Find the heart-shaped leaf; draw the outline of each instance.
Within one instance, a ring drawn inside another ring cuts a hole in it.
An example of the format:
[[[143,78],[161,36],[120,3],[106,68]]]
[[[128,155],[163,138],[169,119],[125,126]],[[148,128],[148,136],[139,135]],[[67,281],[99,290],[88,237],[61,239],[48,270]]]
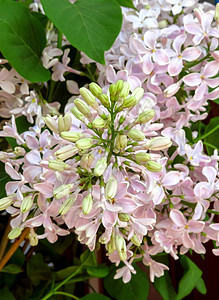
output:
[[[104,64],[104,51],[108,50],[112,45],[120,31],[122,23],[122,17],[121,8],[115,0],[78,0],[73,4],[68,0],[56,1],[58,0],[41,0],[46,14],[55,25],[67,38],[73,46],[87,54],[91,58],[96,61]]]
[[[9,0],[0,0],[0,49],[5,58],[7,59],[20,75],[32,82],[43,82],[49,80],[50,76],[49,70],[45,69],[42,64],[41,59],[42,50],[43,50],[46,44],[46,39],[44,30],[41,24],[29,11],[25,6],[17,2]]]

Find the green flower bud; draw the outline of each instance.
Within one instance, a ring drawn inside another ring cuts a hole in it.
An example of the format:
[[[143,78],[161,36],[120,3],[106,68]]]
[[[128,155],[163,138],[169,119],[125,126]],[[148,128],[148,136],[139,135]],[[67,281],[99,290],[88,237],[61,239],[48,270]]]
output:
[[[74,116],[78,119],[83,122],[85,118],[84,119],[84,115],[76,108],[78,107],[74,107],[70,109],[72,110],[71,111]]]
[[[99,95],[102,94],[102,90],[100,86],[97,84],[93,82],[89,84],[89,88],[91,92],[94,96],[98,98]]]
[[[115,145],[117,149],[122,149],[126,148],[128,141],[127,137],[126,135],[122,135],[118,134],[116,137]]]
[[[98,98],[105,107],[109,107],[110,105],[109,99],[107,95],[105,94],[100,94],[98,97]]]
[[[90,138],[85,138],[81,139],[76,142],[76,147],[81,150],[85,150],[90,148],[92,145],[92,139]]]
[[[158,163],[154,161],[148,161],[148,162],[146,166],[147,169],[152,172],[160,172],[162,169],[162,165],[161,165]]]
[[[82,156],[80,166],[85,169],[89,169],[91,166],[94,160],[94,156],[91,154],[86,154]]]
[[[13,228],[8,235],[9,240],[10,239],[14,239],[18,237],[18,235],[19,237],[23,229],[19,227],[15,227],[17,228]]]
[[[15,147],[14,150],[14,154],[18,156],[24,156],[26,153],[25,149],[21,147],[17,146],[19,147]]]
[[[115,96],[117,92],[117,86],[115,84],[111,84],[109,88],[110,96]]]
[[[103,158],[101,158],[97,163],[94,169],[94,175],[98,177],[103,175],[103,174],[105,171],[107,167],[107,162],[105,157]]]
[[[93,202],[91,193],[90,193],[85,197],[83,198],[82,203],[82,210],[83,214],[87,215],[88,214],[91,212],[93,206]]]
[[[123,80],[119,80],[116,82],[117,92],[117,93],[121,92],[122,88],[123,88],[124,82]]]
[[[138,88],[135,88],[131,95],[132,96],[134,96],[136,98],[137,102],[138,103],[143,96],[144,94],[144,89],[140,87],[136,87]]]
[[[48,165],[50,169],[57,171],[62,172],[65,170],[70,168],[71,167],[67,164],[61,161],[55,160],[50,160]]]
[[[33,246],[33,247],[38,245],[38,239],[37,235],[32,227],[31,229],[30,227],[30,231],[28,235],[28,238],[30,242],[30,245]]]
[[[97,103],[97,102],[94,95],[87,89],[83,87],[79,89],[81,95],[87,104],[91,106],[92,107],[96,107]]]
[[[92,122],[92,126],[97,129],[101,129],[105,127],[106,126],[106,122],[101,118],[97,118]]]
[[[126,251],[127,253],[126,243],[123,237],[118,235],[116,235],[115,238],[116,249],[117,249],[119,255],[121,260],[125,260],[127,259],[127,255]]]
[[[67,113],[63,118],[63,116],[59,116],[58,121],[58,126],[59,132],[65,131],[69,131],[71,127],[72,123],[72,120],[70,114]]]
[[[23,213],[24,213],[30,209],[32,207],[33,203],[33,199],[32,195],[30,196],[24,197],[22,201],[21,206],[20,208]]]
[[[128,97],[130,89],[130,86],[128,82],[124,82],[121,92],[119,93],[119,97],[123,99],[126,99],[124,98]]]
[[[47,114],[47,116],[45,117],[43,117],[43,119],[48,128],[52,131],[58,134],[59,132],[56,122],[51,116]]]
[[[15,194],[13,194],[13,195],[5,197],[1,199],[0,200],[0,211],[7,209],[12,204],[16,198]]]
[[[60,134],[62,138],[72,142],[75,142],[79,140],[82,135],[80,134],[82,133],[76,132],[66,131],[68,132],[62,131],[64,132],[60,132],[62,133]]]
[[[147,123],[149,121],[155,116],[155,111],[153,110],[147,110],[149,111],[145,111],[140,114],[137,120],[137,122],[139,122],[141,124]]]
[[[72,145],[68,145],[63,147],[62,148],[55,152],[55,154],[59,160],[65,160],[72,157],[73,156],[78,152],[78,148]]]
[[[76,197],[74,196],[72,197],[70,197],[64,201],[59,210],[59,212],[61,215],[65,215],[70,209],[76,200]]]
[[[74,103],[79,111],[86,117],[89,117],[90,115],[90,108],[88,106],[83,100],[79,99],[75,99],[74,102]]]
[[[148,142],[147,149],[155,151],[163,150],[169,148],[172,144],[171,140],[167,137],[156,137],[152,139]]]
[[[135,106],[137,103],[137,101],[135,97],[133,96],[129,96],[131,97],[126,98],[123,102],[122,106],[125,108],[129,108]]]
[[[58,199],[62,198],[70,194],[71,191],[74,185],[75,184],[63,184],[58,187],[54,189],[53,193],[55,198]]]
[[[115,234],[112,234],[111,237],[110,241],[107,245],[108,253],[111,254],[116,250],[115,238]]]
[[[134,234],[131,239],[132,243],[138,247],[141,245],[141,241],[140,240],[137,236],[137,235]]]
[[[145,136],[143,132],[137,129],[133,129],[129,131],[128,136],[130,138],[135,141],[143,141],[145,138]]]
[[[135,157],[136,161],[139,163],[143,163],[143,164],[148,162],[149,161],[151,157],[150,154],[144,152],[140,152],[136,154]]]
[[[124,222],[128,222],[130,220],[130,216],[126,213],[119,213],[118,216],[120,221]]]
[[[117,192],[118,187],[118,183],[116,179],[114,178],[116,177],[111,176],[109,180],[106,185],[105,192],[106,199],[113,199],[115,196]]]

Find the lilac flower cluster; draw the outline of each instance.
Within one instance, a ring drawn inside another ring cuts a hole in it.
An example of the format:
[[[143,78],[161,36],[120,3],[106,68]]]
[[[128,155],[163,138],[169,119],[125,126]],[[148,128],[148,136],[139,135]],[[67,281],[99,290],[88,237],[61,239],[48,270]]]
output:
[[[14,70],[8,71],[3,66],[0,73],[1,101],[0,116],[7,117],[12,115],[11,122],[4,124],[0,136],[11,137],[16,140],[17,146],[14,150],[0,152],[0,159],[5,165],[5,170],[12,179],[6,185],[7,197],[0,200],[0,210],[5,210],[12,215],[10,238],[13,239],[20,235],[25,226],[30,228],[29,238],[31,245],[36,245],[39,239],[46,238],[52,243],[56,241],[59,235],[66,235],[74,231],[81,243],[87,245],[92,252],[99,243],[104,244],[110,261],[118,265],[122,260],[125,266],[118,270],[115,278],[122,277],[124,282],[128,282],[135,271],[131,263],[136,259],[142,258],[144,264],[150,267],[150,278],[160,277],[168,267],[154,260],[153,256],[164,251],[178,260],[178,253],[185,254],[190,248],[201,255],[206,252],[204,244],[210,240],[214,241],[215,247],[212,252],[219,256],[219,223],[215,223],[215,215],[219,215],[219,201],[218,154],[216,149],[212,157],[204,154],[202,141],[198,140],[192,146],[186,138],[184,127],[190,127],[192,123],[207,118],[206,108],[208,101],[218,98],[219,72],[218,27],[218,19],[214,20],[214,7],[206,4],[201,5],[193,0],[162,0],[156,1],[136,0],[134,2],[139,11],[123,8],[124,22],[122,30],[114,45],[106,54],[106,66],[97,64],[99,75],[98,84],[93,83],[79,90],[76,81],[66,81],[68,91],[75,95],[69,100],[63,116],[58,113],[58,104],[49,104],[42,98],[35,86],[29,93],[29,83],[22,79]],[[61,50],[55,48],[53,41],[55,35],[50,32],[48,46],[44,51],[42,59],[45,67],[52,69],[54,81],[65,81],[64,72],[81,73],[69,67],[68,49],[66,49],[61,62],[55,56],[63,54]],[[23,113],[34,126],[22,134],[18,133],[14,115],[18,116]],[[83,55],[81,63],[89,63],[90,59]],[[41,236],[37,232],[38,227],[44,227],[44,232]],[[198,132],[193,132],[193,138],[197,137]],[[180,163],[175,159],[180,156]]]

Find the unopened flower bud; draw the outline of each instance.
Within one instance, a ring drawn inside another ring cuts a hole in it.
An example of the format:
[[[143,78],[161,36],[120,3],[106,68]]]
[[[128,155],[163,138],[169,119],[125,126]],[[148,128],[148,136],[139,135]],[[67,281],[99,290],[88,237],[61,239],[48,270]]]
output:
[[[121,92],[119,93],[119,97],[123,99],[126,99],[124,98],[128,97],[130,89],[130,86],[128,82],[124,82]]]
[[[116,95],[117,91],[117,86],[115,84],[111,84],[109,88],[110,96],[112,96]]]
[[[127,253],[126,243],[123,237],[122,237],[118,235],[116,235],[115,238],[116,249],[117,249],[119,255],[121,260],[125,260],[127,259],[127,255],[126,251]]]
[[[43,117],[43,119],[48,128],[52,131],[56,133],[59,133],[58,127],[56,122],[51,116],[47,114],[47,116],[45,117]]]
[[[94,156],[91,154],[86,154],[82,156],[80,166],[85,169],[89,169],[91,166],[94,160]]]
[[[79,111],[86,117],[89,117],[90,115],[90,109],[88,105],[83,100],[79,99],[76,99],[75,98],[74,103]]]
[[[63,116],[59,116],[58,121],[58,126],[59,132],[68,131],[70,130],[72,124],[72,120],[70,114],[67,113],[63,118]]]
[[[76,142],[76,147],[81,150],[85,150],[90,148],[92,145],[92,139],[90,138],[85,138],[81,139]]]
[[[128,141],[127,137],[126,135],[122,135],[118,134],[116,137],[115,145],[117,149],[122,149],[126,148]]]
[[[14,150],[14,154],[18,156],[24,156],[26,153],[25,149],[21,147],[17,146],[19,147],[15,147]]]
[[[87,104],[91,106],[92,107],[96,107],[97,103],[95,96],[94,96],[87,88],[83,87],[79,89],[81,95]]]
[[[93,206],[93,202],[91,193],[88,194],[88,195],[83,198],[82,203],[82,210],[83,214],[87,215],[88,214],[91,212]]]
[[[126,213],[119,213],[118,216],[120,221],[124,222],[128,222],[130,220],[130,216]]]
[[[31,229],[30,227],[30,231],[28,235],[28,236],[30,243],[31,247],[32,245],[33,247],[38,245],[38,239],[37,235],[32,227]]]
[[[115,235],[113,234],[112,233],[110,240],[110,241],[107,245],[107,249],[109,254],[112,254],[116,249],[115,239]]]
[[[107,95],[105,94],[100,94],[98,97],[98,98],[105,107],[109,107],[110,105],[109,99]]]
[[[106,122],[101,118],[97,118],[92,122],[92,126],[97,129],[101,129],[105,127],[106,126]]]
[[[13,202],[16,198],[15,195],[10,195],[12,196],[3,197],[5,198],[0,199],[0,211],[3,210],[7,209]]]
[[[163,150],[169,148],[172,144],[171,140],[167,137],[156,137],[154,138],[149,141],[147,146],[146,147],[147,149],[155,151]]]
[[[97,163],[94,169],[94,175],[98,177],[98,176],[102,176],[105,171],[107,167],[107,162],[106,157],[104,157],[100,159]]]
[[[91,92],[94,96],[98,98],[99,95],[102,94],[102,90],[100,86],[97,84],[93,82],[89,84],[89,88]]]
[[[116,179],[114,178],[116,177],[111,176],[109,180],[106,185],[105,191],[105,195],[107,199],[111,199],[114,198],[117,192],[118,187],[118,183]]]
[[[10,239],[14,239],[18,237],[18,235],[19,237],[23,229],[19,227],[16,227],[12,229],[8,235],[9,240]]]
[[[122,107],[127,108],[129,108],[135,106],[137,104],[137,100],[136,100],[135,96],[131,96],[127,98],[123,101]]]
[[[166,28],[168,25],[168,21],[167,20],[163,20],[158,22],[158,27],[162,29],[162,28]]]
[[[145,111],[141,113],[140,114],[137,120],[137,122],[139,122],[141,124],[147,123],[149,121],[155,116],[155,111],[153,110],[148,110],[146,111]]]
[[[64,215],[68,212],[76,200],[76,197],[74,196],[72,197],[70,197],[65,200],[62,204],[59,210],[59,214]]]
[[[79,132],[63,131],[64,132],[60,132],[62,133],[60,134],[62,138],[72,142],[74,142],[78,141],[81,136],[81,133]]]
[[[131,95],[132,96],[134,96],[136,98],[137,102],[138,103],[143,96],[144,94],[144,89],[140,87],[136,87],[138,88],[135,88]]]
[[[70,194],[71,191],[74,185],[75,184],[63,184],[58,187],[54,189],[53,193],[55,198],[58,199],[62,198]]]
[[[164,90],[164,93],[165,97],[170,97],[176,94],[180,88],[180,83],[178,82],[176,83],[175,83],[171,85]]]
[[[121,92],[122,89],[124,84],[124,81],[120,79],[120,81],[119,79],[116,83],[117,91],[117,93]]]
[[[32,207],[33,203],[33,197],[32,195],[30,196],[24,197],[22,201],[21,206],[20,208],[23,213],[24,213],[30,209]]]
[[[151,157],[150,154],[144,152],[140,152],[136,154],[135,157],[136,161],[141,164],[142,162],[143,164],[148,162],[149,161]]]
[[[130,138],[135,141],[143,141],[145,138],[145,136],[143,132],[137,129],[133,129],[129,131],[128,136]]]
[[[57,160],[50,160],[48,165],[50,169],[53,169],[51,170],[62,172],[67,169],[71,167],[67,164],[61,161]]]
[[[85,119],[83,114],[78,110],[76,106],[72,108],[71,107],[71,111],[74,116],[78,119],[83,122],[84,120]]]
[[[134,234],[131,239],[132,243],[136,246],[139,247],[141,245],[141,241],[140,240],[136,234]]]
[[[158,163],[154,161],[148,161],[148,162],[146,166],[147,169],[152,172],[160,172],[162,169],[162,165],[161,165]]]
[[[59,160],[65,160],[72,157],[73,156],[78,152],[78,148],[72,145],[68,145],[63,147],[62,148],[55,152],[55,154]]]

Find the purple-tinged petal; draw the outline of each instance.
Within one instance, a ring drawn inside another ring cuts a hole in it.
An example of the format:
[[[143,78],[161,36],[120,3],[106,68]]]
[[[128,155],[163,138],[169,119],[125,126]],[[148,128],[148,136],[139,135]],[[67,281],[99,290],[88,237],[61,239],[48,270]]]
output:
[[[181,211],[180,211],[176,209],[172,209],[170,213],[170,217],[173,222],[179,227],[185,227],[186,224],[186,220],[184,216]]]
[[[185,30],[191,34],[197,35],[198,34],[202,34],[203,37],[203,35],[200,25],[196,23],[187,23],[189,24],[185,24]]]
[[[38,140],[34,137],[30,135],[27,135],[26,139],[26,143],[28,147],[28,148],[33,149],[37,149],[39,148],[39,144]]]
[[[195,47],[189,47],[183,51],[182,54],[182,58],[188,61],[193,61],[197,59],[201,54],[202,53],[201,50]]]
[[[189,232],[191,232],[198,233],[203,231],[205,224],[204,222],[200,221],[193,220],[189,220],[188,223],[189,228]]]
[[[217,172],[215,168],[211,166],[205,166],[202,171],[203,175],[207,178],[209,183],[212,185],[214,182],[216,178],[217,174]]]
[[[185,82],[183,83],[185,83],[189,86],[193,87],[194,86],[199,86],[197,85],[201,84],[202,81],[201,76],[199,73],[193,73],[188,75],[187,75],[181,79]]]
[[[210,28],[211,24],[213,20],[213,14],[211,13],[207,13],[203,14],[203,15],[201,19],[201,23],[203,30],[204,34],[208,34],[208,32]]]
[[[11,178],[15,180],[19,180],[21,179],[21,175],[15,170],[9,162],[8,161],[5,165],[5,170]]]
[[[205,94],[208,90],[207,87],[207,85],[204,81],[200,84],[202,85],[199,85],[195,92],[194,99],[196,101],[202,100]]]
[[[153,53],[153,58],[155,62],[159,65],[164,66],[162,65],[167,65],[169,62],[169,58],[165,51],[163,49],[159,49],[154,52]]]
[[[41,161],[41,157],[39,151],[35,150],[32,150],[28,153],[27,153],[25,157],[29,164],[34,165],[39,165],[40,161]]]
[[[147,47],[152,50],[155,49],[155,44],[157,36],[157,35],[156,31],[150,30],[148,30],[144,35],[144,42]]]
[[[218,87],[219,85],[219,77],[216,78],[208,79],[205,80],[206,85],[212,88]]]
[[[175,76],[179,74],[181,71],[183,67],[182,58],[176,57],[177,58],[172,59],[169,64],[168,67],[168,72],[171,76]]]
[[[183,245],[187,248],[189,249],[189,248],[193,249],[195,245],[191,238],[189,236],[188,231],[185,231],[182,236]]]
[[[208,33],[209,36],[213,36],[214,37],[219,38],[219,30],[215,28],[211,28],[209,32]]]
[[[171,171],[167,173],[162,180],[162,185],[163,185],[168,188],[168,186],[173,186],[179,183],[180,179],[181,176],[179,172],[175,171]]]
[[[53,195],[53,185],[49,183],[43,182],[41,183],[34,184],[34,189],[38,191],[48,198],[52,197]]]
[[[177,36],[173,42],[173,47],[177,54],[178,56],[181,52],[181,47],[184,43],[186,39],[186,35],[184,34]]]
[[[204,38],[204,35],[202,34],[198,34],[194,36],[193,41],[195,45],[199,45]]]
[[[143,62],[142,69],[145,74],[150,74],[152,71],[154,67],[154,65],[152,61],[151,60],[151,54],[147,54],[143,56]]]
[[[216,75],[217,75],[218,71],[218,66],[217,68],[214,61],[210,61],[212,62],[207,63],[204,68],[202,74],[205,77],[212,77]]]

